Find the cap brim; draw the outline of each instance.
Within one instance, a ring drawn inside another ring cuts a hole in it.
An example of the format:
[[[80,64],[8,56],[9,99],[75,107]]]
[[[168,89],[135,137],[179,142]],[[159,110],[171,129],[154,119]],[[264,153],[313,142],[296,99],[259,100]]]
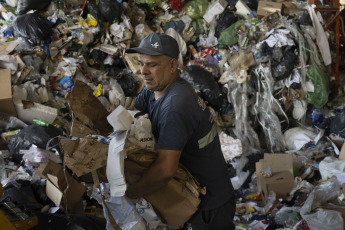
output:
[[[148,55],[156,56],[165,55],[158,52],[155,52],[151,50],[143,48],[136,47],[138,48],[132,48],[126,49],[125,53],[136,53]]]

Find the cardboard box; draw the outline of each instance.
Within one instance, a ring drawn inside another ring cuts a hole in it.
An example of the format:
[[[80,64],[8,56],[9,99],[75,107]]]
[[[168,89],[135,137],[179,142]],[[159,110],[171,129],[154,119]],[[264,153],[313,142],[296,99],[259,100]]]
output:
[[[47,178],[46,191],[47,196],[54,202],[56,206],[60,206],[63,202],[62,201],[63,196],[66,196],[65,203],[67,210],[75,214],[75,210],[80,210],[76,206],[81,202],[83,194],[86,192],[86,188],[76,180],[66,171],[66,177],[62,165],[52,161],[49,161],[43,170],[42,175]],[[65,189],[66,191],[64,195]]]
[[[282,12],[283,8],[283,3],[279,2],[275,2],[259,1],[258,5],[257,14],[259,16],[266,16],[273,13],[277,11]]]
[[[269,153],[265,153],[264,155],[264,159],[262,159],[258,162],[256,162],[256,171],[257,175],[260,171],[260,170],[264,170],[268,167],[270,167],[272,171],[272,173],[275,173],[283,171],[289,171],[293,176],[293,155],[291,154],[281,154],[275,153],[277,154]]]
[[[11,70],[9,69],[0,69],[0,112],[3,112],[17,117],[17,113],[13,102],[12,96],[11,77]]]
[[[287,195],[291,190],[294,186],[293,165],[293,154],[273,154],[265,153],[264,158],[257,162],[256,163],[257,184],[258,188],[258,192],[262,193],[261,194],[265,202],[270,191],[274,191],[277,195],[277,198],[286,198]],[[267,178],[260,176],[260,170],[266,170],[270,168],[272,172],[272,176]]]
[[[268,196],[270,191],[274,191],[276,193],[277,197],[277,198],[281,198],[285,199],[288,197],[289,193],[294,187],[294,178],[292,174],[288,171],[284,171],[282,172],[274,173],[271,177],[267,178],[260,177],[262,189],[262,196],[266,199]]]

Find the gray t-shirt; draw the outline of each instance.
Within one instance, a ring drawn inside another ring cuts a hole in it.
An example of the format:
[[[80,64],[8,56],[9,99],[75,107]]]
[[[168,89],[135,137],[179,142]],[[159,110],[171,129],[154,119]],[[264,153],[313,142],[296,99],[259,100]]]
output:
[[[234,192],[228,172],[226,163],[223,156],[216,127],[210,120],[210,111],[196,93],[189,83],[180,78],[169,86],[165,93],[156,101],[154,97],[154,92],[146,89],[146,86],[143,90],[135,99],[137,109],[148,114],[152,124],[152,131],[157,141],[156,145],[157,149],[181,150],[180,164],[181,162],[199,182],[202,186],[206,186],[206,194],[202,199],[199,209],[208,210],[216,208],[227,202],[230,198],[234,196]]]

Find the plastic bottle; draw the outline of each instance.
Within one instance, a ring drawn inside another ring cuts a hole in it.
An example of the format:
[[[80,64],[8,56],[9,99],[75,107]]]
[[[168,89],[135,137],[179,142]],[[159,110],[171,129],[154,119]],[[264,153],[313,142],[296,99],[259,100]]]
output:
[[[189,45],[190,51],[194,58],[199,58],[200,57],[197,51],[194,47],[193,45]]]
[[[33,122],[38,125],[45,126],[49,127],[47,126],[51,125],[46,121],[35,118],[34,120],[33,118]]]

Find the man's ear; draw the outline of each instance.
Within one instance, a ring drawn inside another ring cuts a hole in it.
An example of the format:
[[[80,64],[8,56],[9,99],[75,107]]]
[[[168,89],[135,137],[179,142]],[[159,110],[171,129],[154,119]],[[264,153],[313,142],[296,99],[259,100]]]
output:
[[[170,67],[173,73],[177,68],[178,66],[178,60],[174,58],[170,60]]]

